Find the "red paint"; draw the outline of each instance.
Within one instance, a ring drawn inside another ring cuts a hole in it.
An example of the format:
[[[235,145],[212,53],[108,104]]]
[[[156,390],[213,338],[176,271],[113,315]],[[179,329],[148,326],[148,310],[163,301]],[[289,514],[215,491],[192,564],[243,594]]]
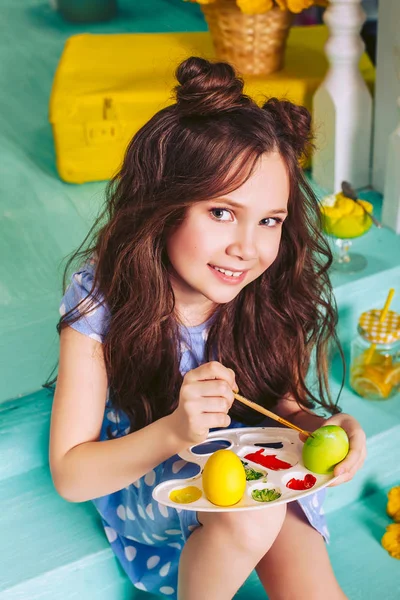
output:
[[[263,449],[261,449],[256,452],[246,455],[245,458],[253,462],[261,465],[271,470],[275,470],[276,471],[281,470],[288,469],[293,466],[287,462],[278,459],[276,455],[263,455]]]
[[[291,478],[293,479],[289,480],[285,487],[287,487],[294,490],[306,490],[311,488],[315,485],[316,481],[316,477],[310,474],[307,474],[304,478],[303,480],[299,479]]]

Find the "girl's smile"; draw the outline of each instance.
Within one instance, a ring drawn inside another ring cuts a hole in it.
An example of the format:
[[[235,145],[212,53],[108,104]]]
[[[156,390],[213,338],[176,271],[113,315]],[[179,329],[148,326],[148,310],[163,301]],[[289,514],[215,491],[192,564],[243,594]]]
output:
[[[240,283],[242,283],[246,275],[247,271],[241,270],[243,271],[236,271],[225,268],[215,266],[210,264],[208,265],[219,279],[219,280],[232,285],[237,285]]]
[[[289,193],[289,180],[285,164],[280,155],[276,152],[261,156],[252,174],[244,184],[225,197],[195,203],[188,209],[184,222],[167,240],[167,250],[171,266],[171,281],[174,292],[177,310],[184,319],[186,314],[191,325],[201,323],[219,304],[231,301],[243,288],[262,274],[274,261],[278,253],[281,236],[282,224],[287,213],[287,204]]]

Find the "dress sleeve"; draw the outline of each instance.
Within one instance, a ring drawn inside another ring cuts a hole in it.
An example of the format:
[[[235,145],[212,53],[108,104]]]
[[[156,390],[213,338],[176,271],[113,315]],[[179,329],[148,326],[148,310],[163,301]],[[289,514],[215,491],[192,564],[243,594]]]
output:
[[[66,321],[72,328],[85,335],[100,342],[103,342],[108,328],[110,316],[109,311],[101,295],[97,292],[94,296],[90,293],[92,289],[94,276],[94,266],[93,261],[90,261],[79,270],[73,273],[71,277],[71,281],[62,299],[59,311],[62,316],[72,310]],[[74,322],[68,322],[85,311],[90,307],[89,311]]]

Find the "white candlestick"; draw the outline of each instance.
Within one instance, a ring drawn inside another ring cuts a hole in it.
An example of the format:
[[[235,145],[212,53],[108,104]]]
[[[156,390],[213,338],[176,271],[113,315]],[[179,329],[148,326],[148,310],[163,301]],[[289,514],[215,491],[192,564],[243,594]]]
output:
[[[355,189],[370,184],[370,170],[372,119],[372,98],[359,69],[359,60],[365,47],[359,33],[365,18],[365,14],[361,7],[360,0],[332,0],[324,15],[324,20],[330,31],[330,36],[325,48],[330,64],[326,77],[316,92],[313,99],[313,120],[317,148],[313,157],[313,179],[322,187],[331,192],[340,192],[342,180],[349,181]]]
[[[389,141],[387,153],[387,162],[384,186],[384,192],[382,214],[382,220],[383,224],[394,230],[398,235],[400,232],[400,120],[398,126],[395,130],[389,137]],[[398,105],[400,108],[400,96],[398,99]]]
[[[400,0],[381,0],[379,3],[375,89],[374,98],[373,162],[372,183],[373,187],[380,192],[384,193],[385,178],[387,162],[388,138],[395,129],[398,122],[398,113],[396,105],[396,100],[400,93],[399,57],[398,50],[400,46]]]

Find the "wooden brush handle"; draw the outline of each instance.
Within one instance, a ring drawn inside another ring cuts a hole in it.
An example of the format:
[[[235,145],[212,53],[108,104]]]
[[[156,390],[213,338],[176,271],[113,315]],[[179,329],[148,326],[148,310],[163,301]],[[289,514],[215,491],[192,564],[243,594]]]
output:
[[[288,427],[296,430],[308,437],[311,436],[311,433],[291,423],[285,419],[268,410],[238,394],[234,392],[234,396],[236,400],[262,414],[269,417],[274,420]]]

